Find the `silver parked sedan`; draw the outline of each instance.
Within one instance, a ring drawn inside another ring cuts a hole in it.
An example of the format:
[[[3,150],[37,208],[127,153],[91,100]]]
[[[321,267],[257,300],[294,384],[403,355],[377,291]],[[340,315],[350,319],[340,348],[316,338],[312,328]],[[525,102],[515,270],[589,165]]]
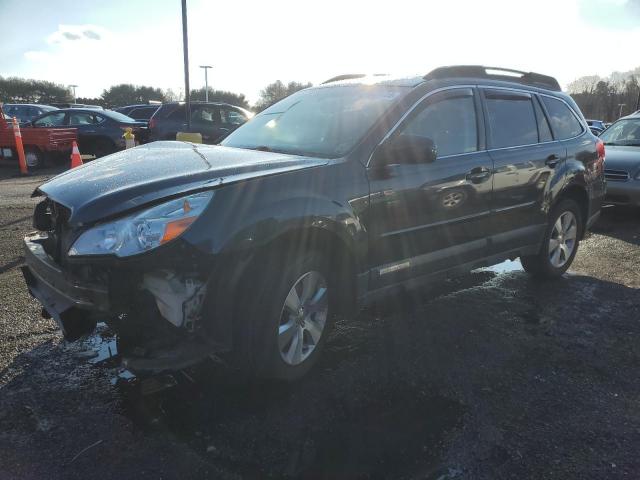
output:
[[[620,119],[600,135],[606,147],[605,175],[607,180],[607,195],[605,201],[610,204],[640,206],[640,114],[634,114]]]

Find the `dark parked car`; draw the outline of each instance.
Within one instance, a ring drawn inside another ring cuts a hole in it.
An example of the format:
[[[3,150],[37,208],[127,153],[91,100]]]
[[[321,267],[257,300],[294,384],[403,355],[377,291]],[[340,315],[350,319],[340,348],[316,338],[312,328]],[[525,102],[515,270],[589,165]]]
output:
[[[596,120],[588,119],[586,120],[587,124],[594,135],[598,135],[603,132],[606,128],[606,127],[603,121],[599,120]]]
[[[23,123],[31,121],[34,118],[44,113],[56,110],[58,108],[49,105],[29,104],[3,104],[2,107],[4,112],[7,117],[11,118],[15,117],[19,123]]]
[[[134,372],[146,374],[181,369],[216,353],[248,373],[291,380],[305,374],[317,360],[336,312],[345,313],[397,289],[411,288],[468,270],[520,257],[526,271],[539,278],[559,277],[569,268],[585,232],[598,216],[605,191],[603,142],[591,134],[575,102],[561,91],[556,79],[539,74],[470,67],[446,67],[416,78],[357,77],[302,90],[266,109],[215,147],[179,142],[156,142],[67,172],[41,185],[35,193],[43,198],[33,217],[38,231],[25,237],[25,278],[30,290],[71,340],[93,329],[97,320],[104,320],[118,333],[123,364]]]
[[[177,132],[193,132],[202,134],[203,143],[215,143],[251,118],[252,113],[239,107],[223,103],[215,103],[195,102],[191,103],[191,130],[187,128],[185,108],[185,102],[175,102],[162,105],[149,120],[149,135],[150,141],[161,140],[175,140]]]
[[[122,136],[127,128],[132,128],[137,140],[144,143],[147,137],[147,123],[143,121],[138,121],[119,113],[108,110],[98,111],[94,109],[61,109],[37,117],[28,124],[34,127],[58,127],[65,128],[72,127],[77,129],[79,148],[82,153],[92,154],[99,157],[112,153],[125,148],[125,143]]]
[[[97,105],[84,104],[72,103],[52,103],[52,105],[56,107],[61,109],[76,108],[82,108],[96,110],[104,110],[103,106]]]
[[[138,105],[131,105],[114,109],[114,111],[121,113],[130,117],[136,120],[143,120],[148,121],[158,109],[160,106],[160,104],[142,104]]]
[[[640,114],[633,114],[617,121],[604,132],[600,137],[606,145],[607,153],[605,174],[607,181],[607,191],[606,202],[619,205],[640,206]]]

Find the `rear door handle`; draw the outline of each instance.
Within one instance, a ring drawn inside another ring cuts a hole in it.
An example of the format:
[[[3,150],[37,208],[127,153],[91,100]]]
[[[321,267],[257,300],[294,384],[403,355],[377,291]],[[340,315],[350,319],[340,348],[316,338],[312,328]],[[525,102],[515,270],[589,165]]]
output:
[[[490,177],[491,171],[484,167],[477,167],[467,172],[466,179],[474,183],[478,183],[483,181]]]
[[[545,164],[551,168],[554,168],[560,160],[560,156],[557,154],[552,154],[547,157]]]

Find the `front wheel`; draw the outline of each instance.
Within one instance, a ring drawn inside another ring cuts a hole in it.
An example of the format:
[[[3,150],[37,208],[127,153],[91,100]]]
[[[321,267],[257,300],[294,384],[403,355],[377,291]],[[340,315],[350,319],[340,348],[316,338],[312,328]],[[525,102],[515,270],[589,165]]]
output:
[[[254,276],[244,284],[255,294],[245,298],[240,309],[239,321],[242,326],[239,336],[241,362],[249,367],[251,374],[289,381],[295,380],[305,375],[316,364],[326,339],[331,320],[330,303],[333,294],[327,268],[322,256],[315,252],[287,258],[277,269],[265,268],[257,282]]]
[[[575,257],[578,249],[582,227],[582,221],[580,209],[577,203],[569,198],[560,202],[552,211],[539,254],[520,257],[524,270],[538,278],[557,278],[566,272]]]

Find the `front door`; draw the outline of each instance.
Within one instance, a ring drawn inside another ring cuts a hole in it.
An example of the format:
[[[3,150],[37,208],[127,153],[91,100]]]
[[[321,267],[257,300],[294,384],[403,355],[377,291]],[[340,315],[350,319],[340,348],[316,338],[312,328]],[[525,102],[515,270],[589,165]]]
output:
[[[370,242],[370,258],[372,267],[371,288],[375,289],[412,277],[435,272],[482,257],[486,252],[492,188],[492,162],[484,147],[484,127],[477,90],[466,87],[458,87],[432,94],[417,105],[385,142],[391,142],[403,135],[432,139],[437,150],[437,156],[434,162],[405,163],[399,158],[376,165],[375,154],[368,171],[370,182],[370,210],[367,219]]]
[[[200,104],[193,104],[191,107],[191,131],[201,133],[203,143],[209,144],[213,143],[223,134],[219,107],[214,105]]]

